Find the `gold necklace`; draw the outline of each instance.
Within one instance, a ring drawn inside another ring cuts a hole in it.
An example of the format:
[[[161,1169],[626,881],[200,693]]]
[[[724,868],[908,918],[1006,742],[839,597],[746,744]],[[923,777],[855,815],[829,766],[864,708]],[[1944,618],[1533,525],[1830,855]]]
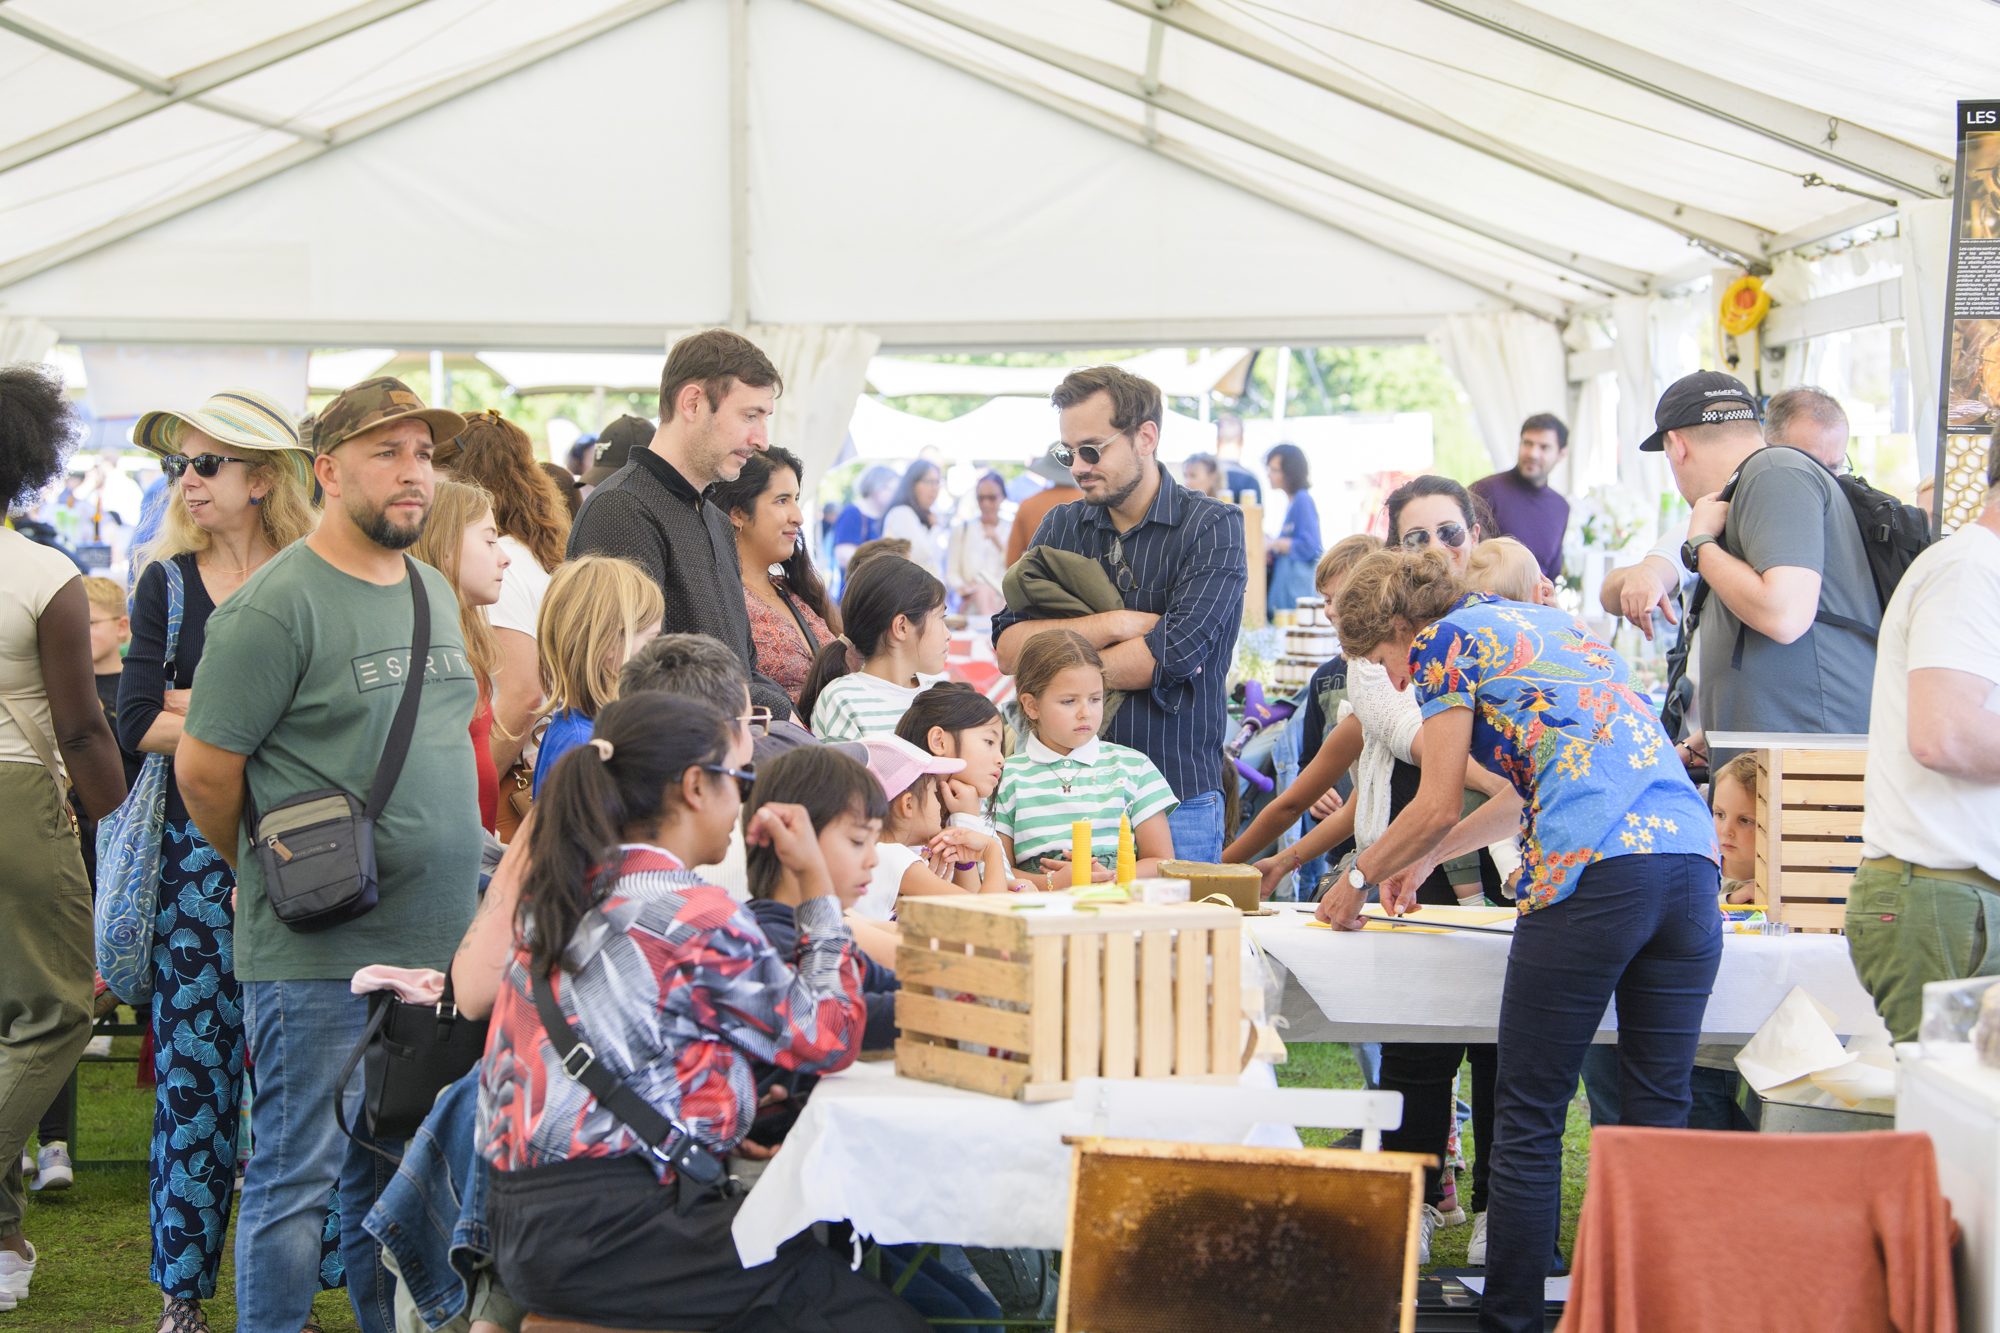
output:
[[[210,565],[209,567],[212,572],[227,573],[234,575],[247,575],[268,561],[271,556],[267,555],[263,558],[241,568],[232,568]]]

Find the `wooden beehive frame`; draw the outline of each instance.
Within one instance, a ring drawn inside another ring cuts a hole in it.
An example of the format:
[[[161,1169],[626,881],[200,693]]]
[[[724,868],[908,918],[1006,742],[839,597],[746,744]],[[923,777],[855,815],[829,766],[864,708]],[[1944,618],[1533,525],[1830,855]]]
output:
[[[1756,901],[1765,905],[1769,917],[1807,931],[1840,933],[1844,927],[1846,899],[1854,870],[1862,856],[1861,832],[1866,750],[1772,748],[1757,751],[1758,775],[1756,798]]]
[[[1030,1102],[1068,1098],[1075,1077],[1166,1078],[1234,1084],[1244,1064],[1240,984],[1240,911],[1214,904],[1105,904],[1092,911],[1057,913],[1029,908],[1031,895],[907,898],[899,906],[897,1069],[906,1076]],[[964,1050],[962,1041],[993,1048],[999,1055]]]

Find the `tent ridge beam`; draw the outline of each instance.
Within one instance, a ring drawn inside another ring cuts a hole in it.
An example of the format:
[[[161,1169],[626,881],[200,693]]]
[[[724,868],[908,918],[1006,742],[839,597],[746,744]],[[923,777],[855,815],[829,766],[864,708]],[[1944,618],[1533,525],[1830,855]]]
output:
[[[160,96],[171,96],[175,90],[173,82],[4,5],[0,5],[0,28],[13,32],[60,54]]]
[[[1692,67],[1687,66],[1536,11],[1513,0],[1419,0],[1433,8],[1529,46],[1908,193],[1934,198],[1952,194],[1953,161],[1892,137]]]
[[[325,140],[329,131],[201,94],[418,5],[427,0],[372,0],[315,23],[164,80],[148,74],[151,84],[132,77],[145,71],[111,72],[139,85],[140,91],[22,141],[0,149],[0,173],[27,163],[185,100],[205,109],[306,138]],[[0,24],[24,35],[13,16],[0,7]]]
[[[1661,196],[1543,156],[1461,124],[1413,101],[1365,87],[1357,80],[1309,60],[1239,28],[1184,0],[1173,0],[1163,9],[1153,0],[1105,0],[1130,11],[1159,19],[1184,33],[1298,79],[1310,85],[1663,226],[1695,242],[1761,271],[1768,267],[1763,256],[1770,231],[1744,221]]]
[[[578,25],[523,46],[484,65],[429,86],[331,127],[328,140],[304,140],[186,191],[48,247],[0,265],[0,289],[166,221],[475,90],[670,5],[676,0],[628,0],[620,5]]]
[[[1158,45],[1149,45],[1147,74],[1143,76],[1000,27],[931,0],[897,0],[906,7],[1145,104],[1148,141],[1159,136],[1154,112],[1164,111],[1310,170],[1465,230],[1575,274],[1584,275],[1603,287],[1635,295],[1645,290],[1648,274],[1516,234],[1352,169],[1158,82]],[[1164,30],[1156,21],[1152,32]]]

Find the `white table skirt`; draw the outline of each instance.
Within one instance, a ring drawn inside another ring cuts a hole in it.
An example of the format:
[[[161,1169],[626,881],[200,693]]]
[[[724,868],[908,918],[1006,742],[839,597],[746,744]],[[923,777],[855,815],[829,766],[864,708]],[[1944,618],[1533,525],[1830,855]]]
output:
[[[1286,1041],[1495,1041],[1510,939],[1503,935],[1366,931],[1337,932],[1310,926],[1311,913],[1281,904],[1279,916],[1245,921],[1259,944],[1285,972]],[[1835,1031],[1844,1036],[1880,1028],[1872,1000],[1858,982],[1844,936],[1792,934],[1787,936],[1725,935],[1721,963],[1703,1023],[1704,1042],[1746,1042],[1794,986],[1802,986],[1839,1016]],[[1616,1004],[1607,1010],[1598,1041],[1615,1040]]]
[[[897,1077],[890,1063],[872,1061],[820,1080],[785,1142],[742,1205],[731,1227],[739,1254],[746,1267],[770,1261],[781,1243],[819,1221],[851,1220],[857,1232],[886,1244],[932,1242],[993,1247],[1061,1248],[1064,1242],[1072,1151],[1061,1138],[1091,1133],[1090,1119],[1066,1100],[1034,1105]],[[1298,1147],[1300,1140],[1290,1127],[1197,1124],[1169,1120],[1113,1125],[1118,1136]],[[1246,1086],[1274,1086],[1270,1065],[1253,1062],[1242,1079]]]

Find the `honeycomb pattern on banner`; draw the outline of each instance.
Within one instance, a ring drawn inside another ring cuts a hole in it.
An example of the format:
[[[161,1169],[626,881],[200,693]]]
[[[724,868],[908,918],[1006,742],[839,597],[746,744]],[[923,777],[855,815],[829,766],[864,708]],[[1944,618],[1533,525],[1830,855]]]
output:
[[[1948,436],[1940,534],[1950,534],[1965,524],[1974,521],[1981,510],[1986,489],[1987,450],[1989,446],[1989,436]]]

